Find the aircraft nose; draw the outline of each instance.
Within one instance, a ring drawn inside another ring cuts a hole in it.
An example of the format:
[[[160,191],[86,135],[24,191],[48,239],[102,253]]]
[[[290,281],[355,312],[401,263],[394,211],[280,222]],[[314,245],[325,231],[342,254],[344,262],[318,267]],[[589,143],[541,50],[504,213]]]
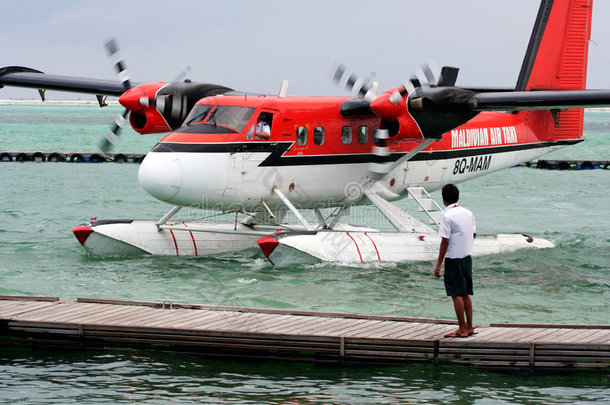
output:
[[[178,156],[174,153],[159,153],[151,152],[145,157],[140,166],[138,176],[139,182],[143,189],[156,198],[162,201],[169,202],[180,190],[182,183],[182,165]]]

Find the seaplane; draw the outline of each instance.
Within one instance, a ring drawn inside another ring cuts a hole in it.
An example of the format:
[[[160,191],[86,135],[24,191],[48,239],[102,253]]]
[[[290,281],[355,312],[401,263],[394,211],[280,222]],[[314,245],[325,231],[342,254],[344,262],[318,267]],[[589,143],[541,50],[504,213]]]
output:
[[[72,228],[75,236],[88,253],[101,257],[141,254],[191,256],[206,256],[257,247],[276,266],[300,263],[336,262],[351,263],[435,260],[440,240],[435,229],[443,209],[428,194],[448,183],[459,183],[537,158],[550,151],[582,141],[584,107],[610,105],[610,90],[589,90],[585,88],[592,10],[592,0],[542,0],[515,88],[457,86],[458,67],[425,65],[399,86],[379,92],[377,82],[361,78],[339,65],[333,79],[352,92],[352,96],[330,97],[288,96],[286,80],[275,95],[242,92],[219,85],[189,81],[132,84],[115,39],[105,44],[121,80],[117,82],[46,74],[31,68],[11,66],[0,69],[0,85],[30,87],[43,92],[48,89],[94,94],[102,107],[106,96],[114,96],[125,109],[100,146],[107,153],[126,119],[139,134],[167,133],[142,160],[138,176],[140,186],[155,198],[172,206],[159,220],[92,220]],[[523,234],[477,234],[474,255],[493,254],[524,248],[552,248],[552,241]],[[373,205],[395,230],[391,231],[340,222],[354,206]],[[183,207],[234,215],[232,221],[173,220]],[[419,220],[392,203],[408,196],[428,220]],[[288,212],[297,220],[285,222]],[[306,220],[305,211],[316,220]]]

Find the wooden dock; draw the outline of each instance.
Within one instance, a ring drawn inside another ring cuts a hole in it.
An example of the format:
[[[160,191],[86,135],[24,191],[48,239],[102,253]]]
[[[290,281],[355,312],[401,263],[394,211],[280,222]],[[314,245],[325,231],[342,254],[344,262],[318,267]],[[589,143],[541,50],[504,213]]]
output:
[[[493,324],[477,327],[476,334],[466,338],[443,338],[445,334],[456,329],[455,321],[400,317],[296,311],[178,304],[169,302],[138,302],[80,298],[75,301],[63,301],[53,297],[30,297],[0,296],[0,340],[2,344],[32,348],[97,349],[127,348],[187,353],[212,357],[301,361],[342,364],[395,365],[416,362],[471,366],[499,371],[536,372],[610,371],[610,325],[565,325]]]

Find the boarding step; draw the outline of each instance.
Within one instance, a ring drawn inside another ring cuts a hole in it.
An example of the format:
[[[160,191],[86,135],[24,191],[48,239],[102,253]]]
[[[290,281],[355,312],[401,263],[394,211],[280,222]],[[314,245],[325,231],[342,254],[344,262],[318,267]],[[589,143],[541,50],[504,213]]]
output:
[[[425,212],[428,217],[428,222],[438,227],[440,222],[440,217],[443,211],[441,207],[431,196],[423,187],[407,187],[408,195],[408,199],[412,199],[416,201],[418,205],[418,210]]]

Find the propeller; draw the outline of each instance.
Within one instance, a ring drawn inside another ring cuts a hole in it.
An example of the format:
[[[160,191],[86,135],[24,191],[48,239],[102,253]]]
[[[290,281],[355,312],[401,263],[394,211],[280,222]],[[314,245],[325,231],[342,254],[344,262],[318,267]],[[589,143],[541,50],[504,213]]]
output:
[[[125,91],[129,90],[132,87],[131,84],[125,61],[122,59],[117,41],[113,37],[105,43],[105,47],[107,51],[108,55],[112,60],[116,71],[118,76],[121,81]]]
[[[335,69],[333,76],[333,81],[338,85],[345,81],[345,87],[347,91],[354,93],[370,101],[376,97],[378,86],[378,82],[374,81],[370,78],[361,79],[354,73],[348,73],[345,65],[339,64]]]
[[[378,86],[378,82],[368,77],[364,79],[360,79],[358,75],[354,73],[348,73],[347,69],[344,64],[339,64],[336,68],[333,75],[333,80],[337,85],[341,85],[344,81],[346,90],[353,93],[362,98],[367,105],[377,97]],[[372,148],[372,154],[378,157],[380,161],[385,160],[390,154],[388,145],[389,133],[388,129],[381,129],[377,128],[373,134],[374,144]],[[388,163],[370,163],[369,168],[372,177],[376,177],[387,172]]]
[[[125,91],[129,91],[132,87],[126,65],[125,61],[121,58],[119,47],[116,39],[112,38],[105,43],[105,45],[108,55],[112,60],[116,71]],[[118,116],[110,130],[101,141],[99,145],[100,150],[104,153],[108,153],[112,148],[116,142],[121,132],[121,128],[125,125],[129,110],[125,109],[122,114]]]
[[[433,61],[429,61],[417,69],[412,77],[405,81],[401,87],[385,92],[378,96],[376,87],[369,78],[361,79],[355,74],[348,71],[344,65],[338,65],[333,74],[333,81],[338,84],[345,84],[346,89],[354,93],[356,97],[345,102],[341,108],[341,114],[348,116],[375,113],[381,120],[381,125],[374,135],[375,142],[371,152],[379,163],[371,163],[370,168],[370,179],[376,179],[386,174],[394,167],[390,161],[389,139],[400,141],[411,141],[427,139],[440,140],[444,133],[466,122],[478,113],[464,108],[464,100],[468,100],[475,93],[455,86],[459,69],[455,67],[445,66],[441,68]]]

